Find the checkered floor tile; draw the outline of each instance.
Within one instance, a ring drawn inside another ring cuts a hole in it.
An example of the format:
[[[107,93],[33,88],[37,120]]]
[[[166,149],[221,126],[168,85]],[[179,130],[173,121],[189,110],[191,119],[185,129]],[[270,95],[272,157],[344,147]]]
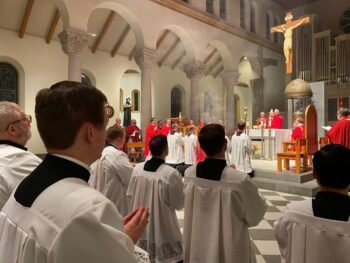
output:
[[[256,255],[257,263],[280,263],[281,261],[280,254],[276,240],[274,235],[273,226],[274,222],[281,216],[284,210],[286,205],[291,201],[299,201],[307,199],[308,197],[299,196],[268,190],[259,189],[260,194],[264,196],[267,201],[268,207],[263,220],[256,226],[249,229],[250,235],[254,242],[255,246],[255,251]],[[180,226],[182,232],[184,214],[183,211],[178,211],[177,214]]]

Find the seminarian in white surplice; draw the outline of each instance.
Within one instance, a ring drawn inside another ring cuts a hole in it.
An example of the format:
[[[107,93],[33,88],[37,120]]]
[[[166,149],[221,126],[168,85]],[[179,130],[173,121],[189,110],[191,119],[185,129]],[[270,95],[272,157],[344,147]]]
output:
[[[185,165],[192,165],[196,163],[197,161],[196,153],[196,149],[198,141],[198,137],[194,134],[194,127],[192,124],[188,129],[188,134],[184,137],[185,157]]]
[[[184,155],[183,150],[184,140],[182,136],[178,131],[178,124],[174,123],[172,125],[172,131],[168,134],[167,138],[168,144],[168,154],[166,158],[166,163],[171,165],[175,167],[180,164],[184,163]]]
[[[176,169],[166,164],[164,160],[168,153],[167,138],[163,135],[157,135],[151,139],[149,146],[152,156],[152,158],[144,163],[138,164],[135,168],[132,175],[127,193],[131,198],[132,209],[143,205],[150,208],[150,214],[149,223],[138,243],[140,247],[149,252],[150,256],[151,262],[163,263],[182,262],[183,256],[182,237],[175,211],[183,208],[184,204],[184,198],[182,177]]]
[[[91,165],[91,175],[89,181],[89,185],[99,191],[115,204],[120,214],[124,216],[130,212],[130,209],[126,194],[133,169],[132,165],[129,161],[128,156],[123,151],[119,150],[123,147],[125,140],[125,130],[120,127],[111,127],[107,130],[106,141],[106,146],[103,151],[101,158]]]
[[[295,201],[288,204],[282,217],[277,220],[274,224],[275,235],[281,252],[282,262],[289,263],[326,263],[330,262],[345,263],[349,262],[350,254],[350,202],[349,191],[350,179],[348,169],[348,165],[350,161],[350,149],[338,144],[331,144],[325,146],[314,154],[313,161],[313,174],[320,188],[314,199],[309,199],[302,201]]]
[[[19,105],[12,102],[2,101],[0,104],[0,211],[17,185],[41,163],[41,159],[26,149],[25,145],[31,136],[30,125],[32,119],[30,115],[26,115]]]
[[[185,202],[183,238],[184,250],[184,262],[199,263],[211,263],[215,262],[226,263],[236,262],[241,263],[256,262],[255,256],[249,235],[248,228],[256,225],[263,219],[267,206],[265,200],[259,195],[257,187],[253,184],[249,176],[226,165],[225,155],[226,143],[224,128],[218,124],[209,124],[202,128],[199,135],[199,142],[207,157],[203,162],[192,166],[185,171]]]
[[[138,261],[134,255],[134,244],[138,239],[147,223],[148,209],[143,207],[131,214],[123,220],[112,202],[96,190],[89,187],[88,182],[90,174],[88,166],[101,156],[105,141],[106,126],[108,121],[105,108],[107,100],[104,94],[94,87],[77,82],[65,81],[54,84],[48,89],[41,89],[36,97],[35,113],[39,132],[48,153],[41,164],[19,184],[0,213],[0,263],[77,263],[116,262],[134,263]],[[68,126],[71,132],[66,132]]]

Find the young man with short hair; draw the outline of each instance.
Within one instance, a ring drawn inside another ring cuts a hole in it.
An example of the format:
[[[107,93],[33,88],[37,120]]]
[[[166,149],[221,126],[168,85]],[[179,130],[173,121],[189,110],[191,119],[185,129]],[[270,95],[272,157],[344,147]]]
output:
[[[105,109],[107,100],[104,94],[94,87],[77,82],[69,81],[64,81],[55,84],[48,89],[41,89],[36,96],[35,112],[39,132],[48,153],[42,163],[28,176],[21,182],[0,213],[0,225],[2,226],[0,234],[0,255],[1,263],[24,262],[58,262],[73,263],[113,262],[117,259],[121,262],[135,262],[133,242],[137,241],[147,223],[148,209],[142,207],[127,217],[123,221],[113,203],[100,193],[88,186],[90,171],[89,165],[101,156],[105,141],[106,126],[108,120]]]
[[[168,153],[168,149],[167,138],[163,135],[159,135],[152,138],[149,145],[152,156],[152,158],[144,163],[138,164],[135,168],[132,175],[127,193],[131,197],[131,202],[133,209],[143,204],[151,208],[149,223],[138,243],[140,247],[148,251],[150,255],[151,262],[164,262],[169,263],[174,262],[182,262],[183,256],[182,241],[182,237],[175,211],[183,208],[184,204],[184,198],[182,177],[175,169],[165,164],[165,158]]]
[[[210,263],[214,262],[227,263],[237,262],[242,263],[255,262],[255,257],[251,243],[248,228],[257,225],[264,216],[266,209],[266,201],[260,197],[257,187],[253,184],[248,175],[226,165],[225,154],[226,146],[225,131],[222,125],[216,124],[208,124],[201,129],[199,136],[199,142],[207,157],[204,161],[188,168],[185,172],[185,187],[184,236],[183,240],[184,246],[184,261],[194,263]]]
[[[91,175],[89,181],[89,185],[100,192],[113,202],[121,215],[123,216],[127,215],[130,211],[129,203],[126,194],[133,168],[132,164],[129,161],[128,157],[124,152],[120,150],[123,147],[125,139],[125,130],[122,128],[111,127],[107,130],[106,139],[106,146],[103,151],[101,158],[94,162],[91,166]]]

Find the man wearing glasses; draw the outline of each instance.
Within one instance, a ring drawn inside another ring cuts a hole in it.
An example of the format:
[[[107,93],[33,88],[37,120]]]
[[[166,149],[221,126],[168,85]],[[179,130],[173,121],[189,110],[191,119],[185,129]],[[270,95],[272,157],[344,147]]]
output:
[[[24,113],[20,106],[15,103],[4,101],[0,101],[0,211],[17,185],[39,165],[42,160],[32,153],[26,150],[28,149],[24,147],[31,136],[30,128],[31,116]]]

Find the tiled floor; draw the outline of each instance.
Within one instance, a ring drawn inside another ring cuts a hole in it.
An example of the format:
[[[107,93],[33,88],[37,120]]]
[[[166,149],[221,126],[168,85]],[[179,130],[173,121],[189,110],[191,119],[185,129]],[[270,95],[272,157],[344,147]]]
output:
[[[276,192],[268,190],[259,189],[259,192],[265,197],[267,201],[268,207],[263,220],[255,227],[250,228],[249,231],[255,245],[255,250],[257,261],[259,263],[279,263],[281,262],[279,249],[274,235],[273,226],[274,221],[278,219],[282,214],[286,205],[291,201],[299,201],[307,199],[308,197],[297,196],[285,193]],[[183,221],[184,215],[183,211],[179,211],[177,214],[179,221],[180,227],[183,227]]]

